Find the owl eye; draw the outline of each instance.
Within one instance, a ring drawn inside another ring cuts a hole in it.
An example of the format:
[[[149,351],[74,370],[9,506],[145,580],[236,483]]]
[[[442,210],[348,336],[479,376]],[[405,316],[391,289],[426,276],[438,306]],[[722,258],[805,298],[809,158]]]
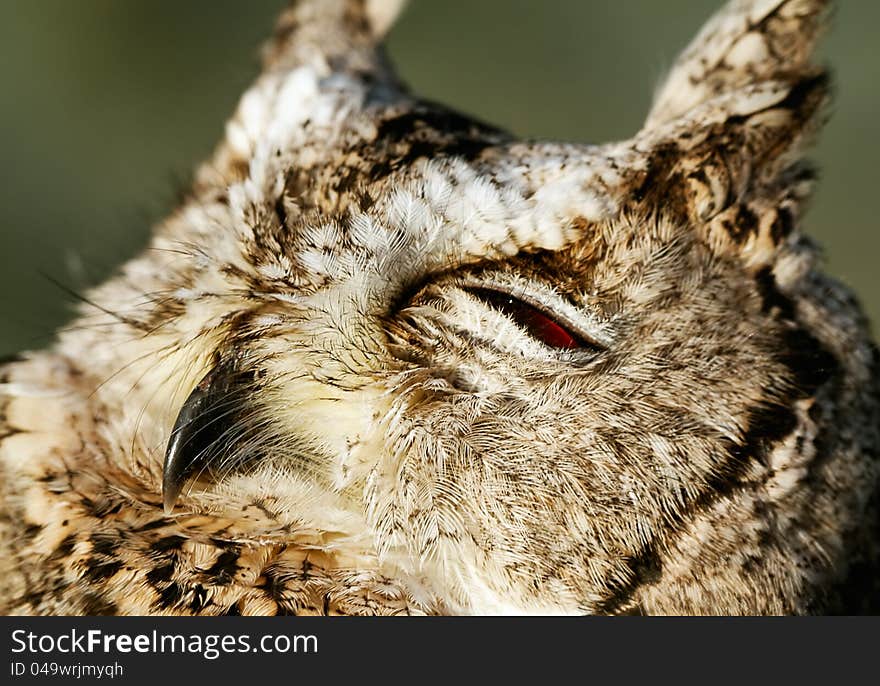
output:
[[[467,291],[488,305],[500,311],[512,319],[532,336],[550,347],[562,349],[574,349],[590,347],[597,347],[591,342],[587,341],[556,320],[550,315],[532,305],[521,300],[507,293],[484,288],[466,288]]]

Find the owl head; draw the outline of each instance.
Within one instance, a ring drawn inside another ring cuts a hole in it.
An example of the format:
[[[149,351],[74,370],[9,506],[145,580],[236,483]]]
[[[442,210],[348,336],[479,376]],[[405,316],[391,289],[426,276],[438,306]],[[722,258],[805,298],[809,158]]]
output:
[[[126,419],[102,431],[118,450],[117,468],[138,485],[144,507],[223,523],[243,542],[286,545],[292,529],[317,531],[327,554],[354,549],[425,608],[472,613],[810,612],[836,599],[864,538],[878,469],[877,357],[859,310],[846,290],[817,271],[815,246],[799,230],[813,175],[801,154],[824,118],[829,78],[810,59],[828,4],[820,0],[733,0],[716,14],[674,64],[642,128],[628,140],[602,146],[525,140],[413,95],[396,78],[378,46],[402,3],[379,0],[300,0],[285,10],[264,53],[264,71],[243,97],[213,158],[200,169],[189,199],[157,229],[149,249],[93,296],[117,314],[112,332],[92,333],[96,374],[111,375],[96,397],[125,389],[127,401],[108,409]]]

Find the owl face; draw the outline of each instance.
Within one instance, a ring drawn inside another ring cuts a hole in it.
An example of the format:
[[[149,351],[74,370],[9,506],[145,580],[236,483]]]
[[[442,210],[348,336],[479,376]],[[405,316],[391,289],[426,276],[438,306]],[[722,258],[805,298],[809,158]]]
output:
[[[138,322],[174,362],[174,381],[158,380],[161,401],[148,410],[156,443],[168,439],[160,480],[148,463],[145,479],[163,492],[166,513],[216,512],[244,521],[242,503],[270,498],[274,514],[328,532],[356,532],[387,576],[401,580],[418,603],[458,612],[616,612],[707,607],[706,588],[728,607],[785,610],[787,589],[808,587],[811,573],[777,574],[778,559],[804,554],[769,514],[784,500],[806,509],[805,468],[824,418],[811,411],[820,395],[850,386],[833,323],[842,321],[829,286],[816,289],[813,249],[796,228],[811,176],[799,154],[825,103],[826,78],[808,62],[825,2],[730,2],[677,61],[642,131],[628,141],[604,147],[517,141],[503,132],[407,94],[373,49],[389,18],[376,3],[297,3],[283,16],[260,79],[244,97],[212,162],[201,170],[191,200],[157,232],[151,255],[126,267],[127,279],[149,271],[167,297]],[[755,552],[779,534],[777,556],[760,563]],[[733,583],[748,563],[756,584]]]

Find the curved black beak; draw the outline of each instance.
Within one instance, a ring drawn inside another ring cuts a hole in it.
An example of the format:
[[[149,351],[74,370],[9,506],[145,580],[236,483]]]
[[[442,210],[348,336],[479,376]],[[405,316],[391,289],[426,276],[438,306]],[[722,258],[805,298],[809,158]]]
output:
[[[246,391],[250,390],[247,381],[252,380],[252,376],[241,373],[235,360],[220,362],[202,378],[184,403],[175,422],[166,450],[163,471],[163,503],[166,514],[171,512],[183,488],[193,477],[209,472],[216,462],[221,462],[236,434],[247,398]]]

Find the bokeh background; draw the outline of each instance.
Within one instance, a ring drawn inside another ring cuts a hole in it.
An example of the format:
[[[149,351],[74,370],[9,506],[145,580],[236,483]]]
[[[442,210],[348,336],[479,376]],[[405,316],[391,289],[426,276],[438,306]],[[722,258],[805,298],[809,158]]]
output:
[[[79,291],[101,280],[145,243],[151,225],[170,209],[197,162],[209,154],[240,94],[258,71],[258,50],[284,0],[0,0],[0,355],[48,344],[56,327],[72,316],[72,299],[53,280]],[[403,77],[418,92],[526,136],[600,142],[627,137],[637,130],[663,72],[721,0],[413,0],[389,38],[389,51]],[[828,270],[855,288],[874,322],[880,321],[878,151],[880,53],[876,41],[880,2],[848,0],[840,4],[821,56],[835,68],[837,87],[836,112],[814,153],[823,177],[805,227],[825,247]]]

